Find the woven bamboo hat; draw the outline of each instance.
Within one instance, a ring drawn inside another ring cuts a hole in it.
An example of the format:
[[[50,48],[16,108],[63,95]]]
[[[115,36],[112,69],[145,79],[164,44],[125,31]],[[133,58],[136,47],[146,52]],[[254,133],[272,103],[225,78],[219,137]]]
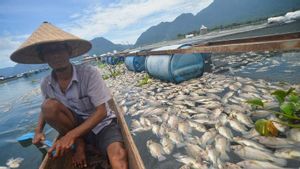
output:
[[[79,38],[58,28],[51,24],[47,22],[43,22],[41,26],[34,32],[32,34],[10,57],[11,60],[18,63],[31,64],[37,64],[46,63],[42,58],[40,51],[41,46],[46,47],[51,45],[55,45],[58,47],[62,46],[67,47],[70,54],[70,58],[78,56],[83,54],[90,50],[92,46],[90,42]]]

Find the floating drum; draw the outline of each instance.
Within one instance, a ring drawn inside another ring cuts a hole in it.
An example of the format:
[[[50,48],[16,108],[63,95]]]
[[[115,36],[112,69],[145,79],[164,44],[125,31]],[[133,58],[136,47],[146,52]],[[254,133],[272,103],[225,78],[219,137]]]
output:
[[[202,76],[204,69],[204,54],[171,54],[173,55],[147,56],[145,63],[146,71],[152,76],[161,80],[175,83],[179,83],[193,78]],[[168,46],[155,49],[153,51],[167,50],[174,49],[185,49],[191,47],[191,45],[171,45],[173,46]]]
[[[130,70],[136,72],[140,72],[145,70],[145,57],[143,56],[129,56],[125,58],[125,64],[128,70]],[[137,52],[136,50],[135,52]]]
[[[107,57],[107,62],[105,63],[109,64],[114,65],[118,63],[120,59],[118,57],[110,56],[111,57]]]

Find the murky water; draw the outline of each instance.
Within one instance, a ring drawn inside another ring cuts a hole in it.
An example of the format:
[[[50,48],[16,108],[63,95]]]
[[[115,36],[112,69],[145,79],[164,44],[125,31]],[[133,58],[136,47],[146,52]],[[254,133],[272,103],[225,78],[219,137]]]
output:
[[[31,146],[24,148],[16,141],[16,138],[27,132],[32,132],[37,123],[38,115],[40,111],[41,100],[42,98],[40,94],[39,82],[43,76],[45,76],[49,71],[36,74],[27,78],[22,78],[12,81],[6,83],[0,84],[0,94],[1,92],[0,101],[0,147],[1,151],[0,156],[0,166],[4,166],[9,158],[15,158],[20,157],[24,159],[19,168],[27,169],[32,168],[37,168],[42,160],[42,154],[35,146]],[[51,140],[54,138],[55,132],[50,132],[46,137]],[[45,129],[50,129],[47,125]]]

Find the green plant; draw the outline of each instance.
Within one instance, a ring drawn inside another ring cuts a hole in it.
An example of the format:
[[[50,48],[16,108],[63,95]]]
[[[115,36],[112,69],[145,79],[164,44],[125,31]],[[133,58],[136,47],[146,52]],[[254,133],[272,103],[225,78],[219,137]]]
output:
[[[253,107],[256,108],[260,107],[264,107],[264,104],[262,100],[258,98],[253,98],[255,99],[250,99],[245,102],[249,104]]]
[[[277,123],[288,126],[294,128],[300,128],[300,94],[296,92],[294,88],[290,88],[290,89],[286,91],[282,90],[277,90],[271,93],[276,99],[277,100],[279,104],[278,111],[269,110],[278,117],[279,120],[272,120],[260,119],[256,121],[255,126],[256,130],[262,135],[267,136],[276,136],[278,135],[278,131],[274,125],[273,124],[273,123]],[[257,108],[258,107],[264,107],[264,104],[261,99],[260,99],[254,98],[256,99],[252,99],[245,101],[253,107]]]
[[[99,63],[98,66],[100,68],[105,68],[106,66],[107,65],[103,63]]]
[[[152,81],[149,75],[147,74],[145,74],[143,78],[140,80],[139,81],[138,86],[143,86],[143,85],[151,83]]]
[[[109,79],[111,77],[109,75],[105,74],[106,75],[102,75],[102,78],[105,80]]]

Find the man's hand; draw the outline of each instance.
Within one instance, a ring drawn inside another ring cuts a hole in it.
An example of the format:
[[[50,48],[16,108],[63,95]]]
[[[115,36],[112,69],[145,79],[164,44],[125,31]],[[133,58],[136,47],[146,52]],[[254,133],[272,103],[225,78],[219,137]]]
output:
[[[40,132],[36,132],[34,137],[32,141],[32,143],[36,145],[40,144],[42,143],[40,142],[45,140],[45,136],[44,133]]]
[[[76,139],[72,134],[68,133],[66,135],[57,140],[54,144],[48,151],[48,155],[51,159],[52,157],[55,158],[62,157],[67,151],[71,149],[72,145],[75,143],[75,139]],[[53,153],[54,152],[56,153]]]

